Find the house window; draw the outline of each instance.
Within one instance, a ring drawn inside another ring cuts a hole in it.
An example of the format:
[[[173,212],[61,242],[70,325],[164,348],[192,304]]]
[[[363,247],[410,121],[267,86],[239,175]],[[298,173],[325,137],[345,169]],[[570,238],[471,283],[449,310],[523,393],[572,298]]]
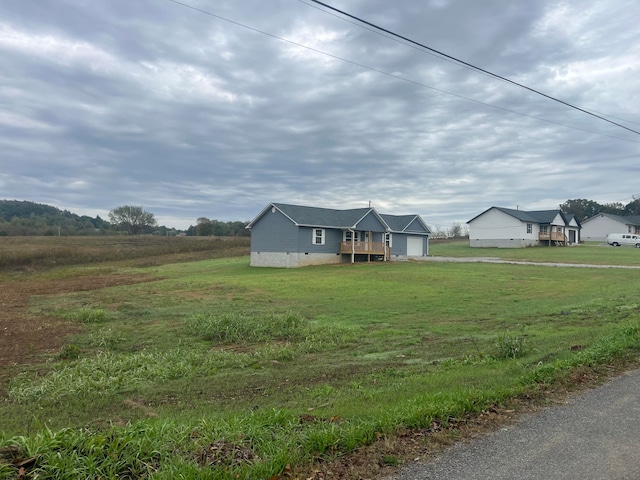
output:
[[[385,233],[385,243],[387,247],[392,247],[392,234],[390,233]]]
[[[344,235],[343,237],[345,242],[351,242],[352,240],[356,242],[359,242],[363,236],[362,232],[358,231],[352,231],[346,230],[344,231]],[[364,233],[365,241],[367,241],[368,237],[368,233],[366,232]]]
[[[527,234],[531,234],[532,232],[532,225],[531,223],[527,223]]]
[[[540,232],[544,234],[548,233],[548,225],[541,225],[540,228]]]
[[[313,234],[312,243],[315,245],[324,245],[325,243],[325,230],[320,228],[314,228],[313,230]]]

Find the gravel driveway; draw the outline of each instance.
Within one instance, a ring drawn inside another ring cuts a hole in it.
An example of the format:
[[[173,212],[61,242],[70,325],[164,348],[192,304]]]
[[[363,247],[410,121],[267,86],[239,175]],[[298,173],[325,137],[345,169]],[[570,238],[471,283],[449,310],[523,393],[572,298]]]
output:
[[[561,267],[580,268],[623,269],[640,269],[640,266],[634,265],[613,265],[591,264],[560,263],[523,261],[502,259],[494,257],[452,257],[430,256],[411,259],[415,261],[434,262],[469,263],[482,263],[505,264],[527,265]]]

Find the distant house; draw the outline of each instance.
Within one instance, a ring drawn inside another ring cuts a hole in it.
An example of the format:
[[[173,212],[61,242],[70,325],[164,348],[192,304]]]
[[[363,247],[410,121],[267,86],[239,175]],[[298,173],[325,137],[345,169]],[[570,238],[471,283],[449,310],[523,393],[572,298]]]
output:
[[[640,234],[640,215],[623,216],[601,213],[584,220],[582,223],[582,239],[585,241],[606,241],[606,236],[611,233],[623,233]]]
[[[580,242],[580,223],[574,215],[566,215],[560,210],[527,211],[510,209],[493,206],[467,222],[469,226],[470,247],[484,247],[517,248],[541,245],[566,245]]]
[[[374,208],[363,208],[342,210],[277,203],[269,203],[247,226],[251,231],[251,266],[276,267],[297,267],[311,265],[339,263],[351,263],[359,261],[386,261],[405,260],[428,255],[429,228],[419,215],[391,215],[378,213]]]

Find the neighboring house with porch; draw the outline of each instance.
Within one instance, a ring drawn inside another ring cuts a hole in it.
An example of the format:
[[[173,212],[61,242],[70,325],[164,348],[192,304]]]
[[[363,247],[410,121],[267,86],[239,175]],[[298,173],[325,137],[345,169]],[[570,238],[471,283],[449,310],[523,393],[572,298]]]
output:
[[[560,210],[525,211],[517,209],[511,209],[493,206],[467,222],[469,226],[469,239],[471,247],[484,247],[517,248],[542,245],[566,245],[579,243],[581,224],[574,215],[566,215]]]
[[[378,213],[373,207],[342,210],[275,203],[269,203],[247,226],[251,231],[251,266],[278,267],[297,267],[311,265],[341,263],[353,263],[359,261],[395,261],[427,256],[430,230],[419,215],[391,215]]]
[[[581,236],[583,241],[598,241],[602,242],[606,240],[607,235],[613,233],[621,233],[640,234],[640,215],[623,216],[601,213],[584,220],[582,223],[582,229]]]

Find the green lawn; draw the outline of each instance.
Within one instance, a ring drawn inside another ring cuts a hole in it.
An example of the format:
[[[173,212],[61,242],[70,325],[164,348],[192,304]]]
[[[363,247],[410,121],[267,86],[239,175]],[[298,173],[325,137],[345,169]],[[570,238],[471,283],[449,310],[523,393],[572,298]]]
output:
[[[153,282],[32,299],[32,312],[80,321],[84,330],[59,353],[36,366],[16,371],[0,409],[0,447],[17,446],[25,458],[35,457],[42,478],[113,478],[126,475],[170,478],[270,478],[293,466],[318,458],[342,454],[401,428],[425,428],[435,419],[445,420],[473,413],[569,374],[572,368],[609,362],[616,356],[639,350],[638,271],[625,269],[581,269],[518,265],[415,262],[326,266],[291,269],[249,268],[247,256],[125,270],[121,273],[144,273],[156,276]],[[610,264],[640,258],[640,250],[582,246],[563,248],[482,251],[482,255],[517,259]],[[431,246],[432,255],[480,255],[461,243]],[[0,455],[0,478],[14,478],[14,467],[4,466]]]
[[[546,246],[523,248],[470,248],[468,240],[446,243],[430,243],[429,254],[433,256],[468,257],[485,257],[519,261],[543,262],[578,263],[602,265],[633,265],[640,266],[640,249],[629,247],[612,247],[605,244],[591,243],[570,246],[566,247]]]

